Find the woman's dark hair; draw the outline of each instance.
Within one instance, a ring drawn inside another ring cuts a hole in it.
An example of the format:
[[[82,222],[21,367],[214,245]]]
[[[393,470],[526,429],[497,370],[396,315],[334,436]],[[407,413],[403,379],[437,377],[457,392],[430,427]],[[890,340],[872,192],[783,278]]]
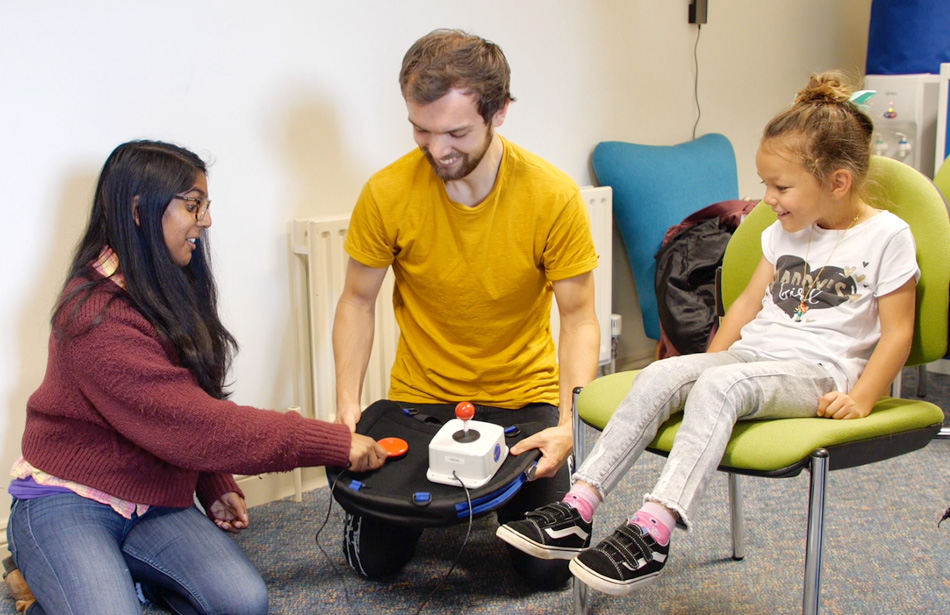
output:
[[[420,104],[429,104],[441,98],[451,89],[460,89],[476,96],[478,112],[486,123],[490,122],[495,114],[509,102],[514,100],[510,93],[510,68],[502,50],[496,44],[460,30],[438,29],[419,39],[405,54],[399,77],[399,81],[403,97],[408,101]]]
[[[77,330],[75,319],[79,310],[98,285],[113,283],[94,272],[93,265],[105,246],[110,247],[117,255],[127,297],[164,338],[174,345],[181,363],[190,370],[204,390],[216,398],[226,398],[225,381],[237,344],[217,315],[217,292],[211,270],[206,231],[202,233],[188,266],[182,267],[174,263],[165,245],[162,223],[163,214],[175,196],[192,189],[199,174],[207,174],[206,164],[195,154],[181,147],[157,141],[133,141],[119,146],[110,154],[100,173],[87,228],[77,247],[65,285],[70,290],[64,293],[53,312],[52,327],[56,335],[71,336],[92,328],[102,321],[106,307],[89,326]],[[71,285],[77,279],[83,283]]]

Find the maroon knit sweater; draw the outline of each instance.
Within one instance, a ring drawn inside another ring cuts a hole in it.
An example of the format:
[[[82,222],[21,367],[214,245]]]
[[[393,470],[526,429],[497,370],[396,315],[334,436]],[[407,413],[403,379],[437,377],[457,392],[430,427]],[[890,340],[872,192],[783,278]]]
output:
[[[120,287],[107,283],[96,289],[70,324],[80,327],[96,318],[113,296],[103,321],[86,332],[66,340],[51,334],[46,374],[40,388],[29,398],[22,450],[25,459],[35,467],[57,477],[92,487],[129,501],[157,506],[184,508],[192,505],[195,492],[205,508],[229,491],[241,493],[230,473],[255,474],[319,465],[347,466],[352,435],[347,427],[301,417],[298,413],[263,410],[213,398],[201,389],[191,372],[180,365],[173,345],[161,339],[155,328],[130,304]]]

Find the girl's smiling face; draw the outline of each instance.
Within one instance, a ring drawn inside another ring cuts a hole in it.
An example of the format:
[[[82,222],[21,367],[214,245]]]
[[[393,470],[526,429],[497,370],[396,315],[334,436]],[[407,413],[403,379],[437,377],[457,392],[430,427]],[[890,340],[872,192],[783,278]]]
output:
[[[823,227],[830,228],[829,212],[835,214],[831,194],[811,172],[787,150],[780,147],[771,146],[766,142],[761,145],[756,155],[756,163],[758,174],[767,188],[763,200],[777,215],[783,229],[789,232],[797,232],[817,223]]]
[[[206,175],[200,172],[196,177],[194,184],[191,188],[172,199],[166,208],[162,217],[162,228],[165,245],[173,262],[182,267],[187,266],[191,261],[193,252],[197,249],[197,242],[203,230],[211,226],[211,214],[203,205],[208,198],[208,188]],[[199,200],[201,204],[191,200],[185,200],[181,197]],[[203,212],[201,219],[196,218]]]

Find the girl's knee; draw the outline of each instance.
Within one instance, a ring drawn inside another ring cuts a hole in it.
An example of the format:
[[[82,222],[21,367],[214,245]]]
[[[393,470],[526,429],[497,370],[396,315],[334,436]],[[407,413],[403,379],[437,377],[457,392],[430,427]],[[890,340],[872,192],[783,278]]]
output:
[[[733,422],[753,411],[757,403],[758,397],[758,389],[754,379],[749,378],[733,369],[716,368],[703,373],[697,380],[690,395],[690,401],[696,403],[688,403],[686,407],[694,409],[697,405],[702,407],[706,410],[714,408],[721,412],[728,409]]]
[[[637,376],[637,380],[649,380],[653,378],[666,378],[671,371],[675,371],[675,356],[664,360],[654,361],[643,367]]]
[[[714,391],[724,394],[735,388],[736,384],[741,382],[746,378],[732,365],[727,366],[713,367],[706,370],[698,377],[694,386],[694,391]]]

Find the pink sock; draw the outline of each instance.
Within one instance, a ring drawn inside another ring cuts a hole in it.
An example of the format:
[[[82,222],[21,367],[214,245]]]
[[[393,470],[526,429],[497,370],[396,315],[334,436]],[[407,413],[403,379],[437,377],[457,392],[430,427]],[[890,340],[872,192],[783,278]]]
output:
[[[672,531],[676,523],[676,517],[665,508],[653,502],[646,502],[634,515],[629,521],[630,524],[637,525],[643,528],[652,535],[659,544],[664,545],[668,544],[671,536]]]
[[[592,489],[580,484],[574,484],[562,500],[562,501],[578,511],[582,518],[587,522],[591,522],[594,514],[600,503],[600,498],[597,492]]]

